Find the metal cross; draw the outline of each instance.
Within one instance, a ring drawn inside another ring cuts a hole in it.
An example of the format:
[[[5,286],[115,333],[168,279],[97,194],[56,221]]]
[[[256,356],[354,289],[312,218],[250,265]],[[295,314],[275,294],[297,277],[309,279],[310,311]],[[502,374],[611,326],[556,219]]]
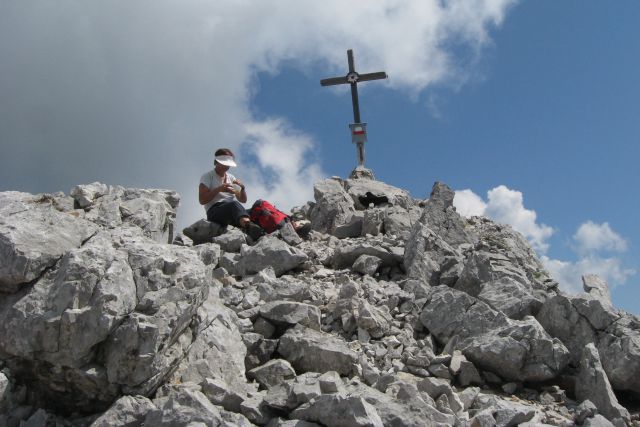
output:
[[[349,71],[347,75],[343,77],[336,77],[324,79],[320,82],[322,86],[327,86],[341,84],[350,84],[351,88],[354,118],[354,123],[361,123],[360,116],[357,86],[358,82],[382,79],[385,79],[389,76],[384,72],[379,72],[364,74],[360,74],[355,71],[353,53],[351,49],[347,51]]]
[[[322,86],[326,86],[342,84],[350,84],[351,90],[354,119],[354,124],[361,124],[357,86],[358,82],[382,79],[386,79],[388,77],[386,72],[377,72],[364,74],[360,74],[355,71],[353,53],[351,49],[347,51],[349,71],[347,75],[343,77],[336,77],[324,79],[320,82]],[[364,164],[364,147],[363,142],[358,142],[358,151],[359,163],[362,167]]]

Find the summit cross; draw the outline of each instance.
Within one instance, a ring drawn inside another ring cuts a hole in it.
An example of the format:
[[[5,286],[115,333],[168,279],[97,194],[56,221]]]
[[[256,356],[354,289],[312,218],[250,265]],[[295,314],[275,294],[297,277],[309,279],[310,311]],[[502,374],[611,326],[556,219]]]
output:
[[[362,125],[360,115],[359,103],[357,85],[360,82],[383,79],[388,77],[385,71],[364,74],[360,74],[355,71],[353,52],[350,48],[347,52],[349,71],[347,75],[342,77],[335,77],[323,79],[320,82],[322,86],[326,86],[342,84],[350,84],[352,100],[354,120],[354,125]],[[364,135],[361,141],[357,141],[359,162],[360,166],[364,166],[364,142],[366,139],[365,127],[364,125],[359,128]]]
[[[368,81],[381,79],[385,79],[388,77],[385,71],[364,74],[360,74],[355,71],[353,52],[350,48],[347,52],[349,71],[347,75],[343,77],[336,77],[324,79],[320,82],[322,86],[326,86],[342,84],[350,84],[351,90],[353,108],[354,118],[354,123],[361,123],[357,87],[358,82]]]

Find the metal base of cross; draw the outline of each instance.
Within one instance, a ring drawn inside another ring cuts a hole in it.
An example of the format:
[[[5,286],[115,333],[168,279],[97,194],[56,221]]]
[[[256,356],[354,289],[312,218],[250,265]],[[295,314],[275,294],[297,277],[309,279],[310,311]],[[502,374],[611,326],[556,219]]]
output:
[[[357,166],[351,173],[349,177],[349,179],[368,179],[375,180],[375,177],[372,170],[366,168],[362,166]]]

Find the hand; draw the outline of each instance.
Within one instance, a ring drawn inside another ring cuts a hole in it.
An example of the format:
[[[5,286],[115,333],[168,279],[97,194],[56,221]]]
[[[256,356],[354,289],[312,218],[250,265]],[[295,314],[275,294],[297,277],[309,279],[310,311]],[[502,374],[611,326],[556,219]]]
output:
[[[237,179],[232,182],[237,185],[238,185],[241,189],[242,190],[246,189],[245,188],[244,184],[239,180]]]
[[[217,193],[223,192],[230,193],[234,193],[234,190],[232,184],[226,183],[218,187],[215,189],[219,192]]]

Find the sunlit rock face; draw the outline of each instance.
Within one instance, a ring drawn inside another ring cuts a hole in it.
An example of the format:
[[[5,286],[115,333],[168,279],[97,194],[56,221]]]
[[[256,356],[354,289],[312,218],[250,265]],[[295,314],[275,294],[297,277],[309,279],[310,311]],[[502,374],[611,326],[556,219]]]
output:
[[[636,419],[616,398],[616,392],[640,396],[639,318],[613,308],[606,283],[594,276],[584,276],[585,293],[574,297],[561,293],[525,239],[511,228],[480,217],[464,219],[453,208],[453,191],[442,183],[435,183],[427,200],[414,199],[408,192],[369,178],[331,179],[315,183],[315,200],[293,210],[294,217],[311,221],[312,231],[301,239],[290,226],[254,241],[239,230],[201,221],[176,234],[174,227],[180,196],[169,190],[128,189],[96,183],[74,187],[69,195],[0,192],[0,425],[133,425],[334,425],[338,426],[511,425],[527,422],[556,425],[593,422],[629,423]],[[576,388],[560,388],[571,381]]]

